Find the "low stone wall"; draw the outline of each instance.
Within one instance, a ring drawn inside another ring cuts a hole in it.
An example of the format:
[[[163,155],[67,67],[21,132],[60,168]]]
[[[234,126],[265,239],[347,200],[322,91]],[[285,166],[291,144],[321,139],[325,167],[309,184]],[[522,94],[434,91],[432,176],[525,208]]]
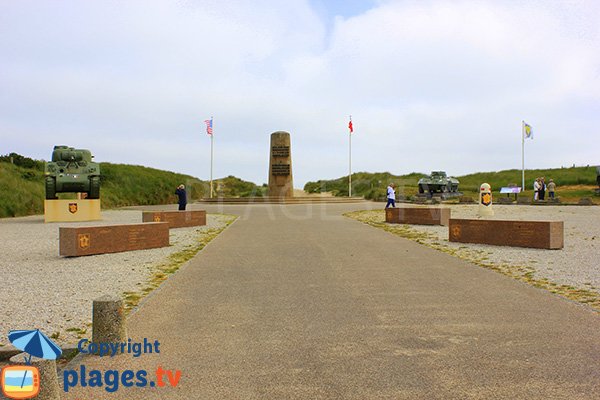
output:
[[[386,222],[391,223],[413,224],[422,225],[448,225],[451,212],[449,208],[421,207],[402,207],[398,208],[388,208],[385,210],[386,214]]]
[[[165,222],[155,222],[151,223],[95,226],[83,227],[59,227],[59,256],[79,256],[108,253],[164,247],[169,245],[169,224]]]
[[[564,246],[564,225],[563,221],[522,221],[498,220],[454,219],[450,219],[449,224],[449,241],[454,242],[489,244],[493,245],[549,249],[562,249]]]
[[[142,222],[166,222],[169,224],[169,228],[176,228],[206,225],[206,211],[202,210],[197,210],[195,211],[144,211],[142,214]]]

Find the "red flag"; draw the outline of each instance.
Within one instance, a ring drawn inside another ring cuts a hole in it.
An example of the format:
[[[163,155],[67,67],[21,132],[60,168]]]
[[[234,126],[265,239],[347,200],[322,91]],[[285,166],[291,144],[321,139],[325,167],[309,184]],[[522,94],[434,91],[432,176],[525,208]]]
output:
[[[353,127],[352,120],[350,120],[348,126],[350,133],[354,132],[353,131]]]

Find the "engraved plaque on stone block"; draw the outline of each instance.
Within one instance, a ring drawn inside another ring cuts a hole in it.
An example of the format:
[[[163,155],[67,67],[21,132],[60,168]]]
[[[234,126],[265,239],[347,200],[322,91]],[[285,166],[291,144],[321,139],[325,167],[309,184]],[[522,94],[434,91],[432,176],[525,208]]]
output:
[[[288,158],[290,154],[290,150],[289,146],[273,146],[272,149],[272,156],[275,157]]]

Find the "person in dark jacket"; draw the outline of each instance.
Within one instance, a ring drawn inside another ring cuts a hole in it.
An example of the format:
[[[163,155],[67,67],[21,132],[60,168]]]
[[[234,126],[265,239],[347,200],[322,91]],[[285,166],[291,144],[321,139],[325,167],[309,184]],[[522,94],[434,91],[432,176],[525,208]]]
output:
[[[179,210],[184,210],[186,209],[187,201],[187,197],[185,189],[185,187],[183,184],[179,185],[175,192],[175,193],[178,197]]]

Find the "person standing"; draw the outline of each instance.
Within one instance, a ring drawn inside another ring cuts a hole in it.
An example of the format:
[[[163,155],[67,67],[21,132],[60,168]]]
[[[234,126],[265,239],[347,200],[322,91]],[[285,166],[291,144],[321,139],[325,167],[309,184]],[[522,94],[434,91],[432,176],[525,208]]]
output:
[[[555,198],[555,191],[556,185],[553,180],[554,179],[550,179],[548,185],[547,184],[547,189],[549,194],[549,198],[552,200],[556,199]]]
[[[186,209],[187,201],[187,196],[185,188],[186,187],[182,184],[177,187],[175,193],[178,197],[179,210],[184,210]]]
[[[537,201],[538,199],[539,194],[540,182],[539,178],[536,178],[533,185],[534,191],[534,201]]]
[[[391,182],[387,188],[387,203],[385,208],[391,207],[390,206],[395,208],[395,185]]]
[[[544,201],[545,199],[545,189],[546,191],[545,177],[541,177],[540,181],[539,196],[538,195],[539,199],[540,200]]]

